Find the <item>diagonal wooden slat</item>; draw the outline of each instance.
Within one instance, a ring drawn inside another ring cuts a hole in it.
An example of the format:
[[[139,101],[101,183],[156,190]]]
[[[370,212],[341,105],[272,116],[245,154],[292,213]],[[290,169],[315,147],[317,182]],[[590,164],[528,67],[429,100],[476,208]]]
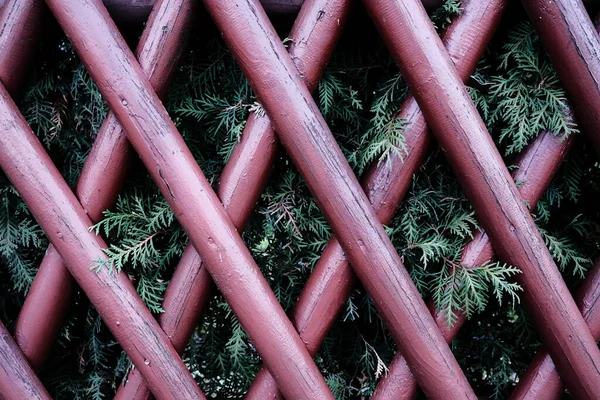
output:
[[[60,329],[71,300],[74,282],[59,253],[51,245],[41,264],[18,318],[15,330],[15,338],[32,366],[37,369],[42,365]],[[93,147],[84,166],[77,185],[76,194],[80,203],[92,221],[97,222],[101,220],[103,211],[113,206],[120,191],[127,172],[132,151],[126,137],[113,113],[109,113],[99,131]],[[183,46],[193,19],[195,0],[171,0],[158,2],[157,7],[152,15],[140,40],[137,52],[139,61],[159,95],[164,95],[178,65]]]
[[[103,250],[107,247],[103,240],[89,231],[91,221],[20,113],[4,87],[0,84],[0,166],[19,193],[34,217],[66,262],[71,273],[136,366],[141,370],[156,396],[160,398],[204,398],[198,387],[166,336],[140,298],[125,274],[104,268],[95,273],[89,269],[98,261],[108,259]]]
[[[441,336],[408,274],[328,128],[300,77],[295,73],[293,65],[264,13],[256,1],[229,1],[205,0],[206,5],[271,120],[279,138],[309,187],[365,287],[378,308],[399,347],[404,351],[420,384],[431,397],[475,398],[474,394],[447,345]]]
[[[524,375],[520,378],[519,383],[511,395],[510,399],[559,399],[563,390],[563,383],[547,350],[542,348],[533,359]],[[600,340],[600,258],[594,262],[594,266],[577,292],[575,298],[584,318],[596,340]],[[568,56],[569,49],[553,49],[553,56]],[[596,34],[600,34],[600,14],[597,14],[594,23]],[[546,40],[551,40],[553,34],[545,30],[539,34],[546,36]],[[581,108],[588,100],[571,98],[571,102],[578,101]],[[559,66],[562,70],[563,78],[567,68]],[[565,24],[560,25],[564,30]],[[574,43],[577,39],[571,38]],[[594,59],[589,60],[594,63]],[[576,28],[580,34],[579,28]],[[577,38],[578,34],[573,36]]]
[[[34,47],[32,45],[39,37],[40,26],[39,22],[42,11],[43,2],[39,0],[10,0],[0,8],[0,81],[15,95],[23,79],[24,72],[33,54]],[[0,392],[4,398],[50,399],[51,398],[34,372],[20,348],[0,321]]]
[[[525,374],[520,378],[519,383],[511,395],[509,399],[546,400],[559,399],[563,396],[564,383],[561,378],[551,357],[546,349],[542,348],[536,355],[530,364]],[[576,299],[580,309],[595,339],[600,341],[600,259],[596,259],[593,267],[586,278],[583,284],[576,293]]]
[[[522,3],[539,35],[543,46],[553,62],[554,67],[572,105],[575,113],[583,129],[589,136],[598,154],[600,154],[600,135],[597,130],[600,123],[600,39],[581,0],[556,0],[552,1],[524,0]]]
[[[141,22],[146,21],[153,7],[157,1],[155,0],[102,0],[110,14],[114,16],[113,19],[118,22]],[[261,0],[261,3],[268,13],[279,14],[292,14],[298,12],[304,0]]]
[[[197,251],[201,254],[208,270],[255,346],[259,354],[279,381],[280,388],[289,398],[333,398],[331,393],[319,371],[251,256],[221,204],[147,80],[100,1],[48,0],[46,2],[66,33],[108,104],[119,120],[130,141],[164,195]]]
[[[33,0],[34,1],[9,1],[2,10],[0,21],[3,28],[0,35],[0,43],[6,44],[27,42],[31,40],[32,30],[20,29],[29,24],[39,24],[40,7],[43,3]],[[50,398],[45,394],[40,392],[36,393],[18,394],[19,390],[23,389],[22,380],[31,380],[25,389],[32,390],[37,388],[39,382],[28,374],[26,368],[20,367],[16,361],[20,361],[18,357],[13,357],[12,359],[2,364],[6,366],[13,364],[19,378],[8,374],[8,387],[2,390],[2,393],[10,398]],[[4,51],[0,63],[0,70],[8,76],[0,76],[3,81],[8,83],[15,89],[18,85],[18,74],[9,74],[10,68],[25,69],[24,65],[27,53],[23,52],[21,48],[8,46],[3,46]],[[19,146],[20,139],[25,139],[34,144],[36,140],[31,132],[22,134],[16,133],[12,139],[15,148],[22,150],[23,145]],[[21,169],[20,173],[26,173],[28,168],[24,164],[17,167]],[[24,357],[20,356],[25,366],[29,367]],[[88,273],[89,264],[83,269]],[[46,332],[43,331],[39,334],[43,337]],[[128,321],[124,317],[123,324]],[[11,157],[5,157],[4,162]],[[58,171],[53,171],[56,177]],[[50,302],[47,297],[44,302]],[[133,311],[126,307],[126,311]],[[182,372],[186,374],[185,367]],[[124,296],[125,301],[129,296]],[[25,138],[29,133],[29,139]],[[19,348],[15,344],[14,349]],[[6,123],[10,122],[7,117]],[[32,196],[29,192],[27,197]],[[42,147],[38,145],[38,150]],[[50,160],[46,157],[46,162]],[[133,313],[137,313],[134,308]],[[36,158],[34,154],[32,159]]]
[[[15,342],[8,331],[0,321],[0,397],[8,399],[25,399],[48,400],[52,398],[47,392]]]
[[[241,141],[236,146],[225,167],[221,176],[217,193],[234,225],[241,231],[252,211],[254,205],[265,188],[269,173],[279,149],[270,121],[266,115],[251,113],[243,132]],[[344,26],[351,2],[350,0],[308,0],[301,10],[288,37],[290,38],[289,52],[309,88],[314,90]],[[176,349],[181,352],[188,341],[212,292],[212,286],[209,274],[202,266],[202,259],[189,244],[168,286],[163,304],[164,313],[160,314],[159,319],[161,326],[169,336]],[[128,375],[124,386],[119,387],[115,399],[147,399],[149,394],[140,374],[134,369]],[[183,262],[192,258],[195,262]]]
[[[292,320],[312,354],[316,354],[347,298],[355,282],[355,276],[337,239],[332,238],[315,267],[291,314]],[[420,167],[429,147],[430,135],[424,118],[414,98],[410,95],[400,108],[397,117],[407,121],[404,133],[406,153],[401,159],[393,154],[388,163],[374,164],[362,179],[362,185],[382,224],[386,224],[390,222],[397,207],[409,188],[414,174]],[[474,70],[476,65],[500,21],[502,13],[508,2],[507,0],[494,0],[487,2],[472,0],[463,2],[461,15],[457,16],[442,36],[445,46],[465,82]],[[280,398],[275,383],[266,369],[262,368],[251,386],[247,398],[254,399]],[[405,386],[405,397],[410,399],[417,389],[411,374],[412,389]]]
[[[10,93],[14,96],[21,85],[29,63],[35,52],[35,43],[40,35],[41,17],[43,10],[43,0],[9,0],[0,7],[0,79]]]
[[[518,168],[513,174],[514,182],[523,182],[518,188],[523,200],[529,203],[532,210],[542,195],[560,166],[570,148],[573,141],[573,135],[564,140],[552,132],[544,131],[524,150],[514,163]],[[397,354],[390,365],[388,373],[381,379],[372,398],[373,400],[396,399],[412,399],[416,394],[416,384],[406,363],[401,354]],[[490,240],[485,231],[479,231],[474,234],[473,239],[463,248],[460,264],[460,268],[474,268],[494,260],[494,254]],[[456,321],[452,326],[448,326],[445,312],[436,311],[435,304],[430,299],[428,306],[434,317],[439,328],[449,344],[456,336],[466,320],[465,312],[457,312],[458,316]]]
[[[520,268],[523,272],[519,278],[525,289],[524,298],[540,335],[549,349],[558,368],[572,393],[582,398],[591,398],[600,391],[600,352],[538,231],[480,117],[441,43],[435,36],[435,32],[422,6],[413,0],[387,1],[366,0],[366,5],[416,98],[434,134],[444,149],[478,215],[481,224],[488,234],[500,259]],[[410,67],[418,64],[421,68]]]

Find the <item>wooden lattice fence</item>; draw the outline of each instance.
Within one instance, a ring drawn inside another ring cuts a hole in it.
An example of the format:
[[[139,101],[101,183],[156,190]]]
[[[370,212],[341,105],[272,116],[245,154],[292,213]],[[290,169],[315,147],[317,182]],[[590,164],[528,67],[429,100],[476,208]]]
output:
[[[198,2],[193,0],[157,0],[134,56],[100,0],[45,0],[71,42],[112,110],[104,122],[73,193],[11,99],[21,85],[23,71],[35,48],[43,5],[40,0],[7,0],[0,12],[0,164],[51,242],[17,322],[13,337],[3,326],[0,347],[0,398],[50,398],[35,372],[43,363],[63,321],[76,282],[82,288],[135,366],[117,393],[117,398],[205,398],[179,356],[202,315],[213,290],[218,289],[232,308],[264,363],[249,391],[247,398],[329,399],[333,397],[313,358],[358,279],[377,307],[399,350],[372,398],[383,399],[414,398],[418,387],[430,398],[476,398],[448,345],[467,318],[461,314],[451,329],[432,304],[425,304],[384,230],[435,138],[445,151],[484,228],[465,246],[460,263],[469,269],[495,257],[520,268],[525,302],[546,348],[540,351],[514,393],[514,398],[555,398],[561,394],[563,382],[576,399],[600,397],[600,330],[597,301],[600,292],[599,264],[589,275],[575,303],[528,211],[539,199],[571,147],[573,137],[563,141],[546,131],[518,158],[519,169],[511,176],[464,86],[502,18],[508,0],[464,0],[462,13],[439,38],[419,0],[363,0],[413,94],[398,107],[398,115],[408,122],[404,133],[407,157],[392,157],[390,164],[372,166],[359,183],[311,97],[344,26],[351,0],[307,0],[302,6],[285,49],[258,0],[207,0],[203,1],[257,95],[265,113],[253,113],[220,178],[218,191],[213,191],[160,101],[171,81]],[[265,186],[272,166],[280,151],[286,151],[305,180],[334,233],[290,315],[286,315],[239,235]],[[105,241],[88,229],[117,201],[134,151],[140,157],[191,240],[166,291],[162,313],[157,321],[140,299],[125,273],[104,268],[92,273],[89,266],[107,258]],[[568,92],[578,121],[599,150],[600,88],[600,40],[580,0],[537,1],[522,0]],[[155,2],[127,2],[140,19]],[[295,10],[299,2],[263,2],[275,10]],[[118,9],[122,2],[110,1],[107,6]]]

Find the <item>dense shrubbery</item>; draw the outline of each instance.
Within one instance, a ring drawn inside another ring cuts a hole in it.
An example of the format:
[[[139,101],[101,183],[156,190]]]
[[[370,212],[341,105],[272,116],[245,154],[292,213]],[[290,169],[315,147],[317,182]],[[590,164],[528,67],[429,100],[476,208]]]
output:
[[[461,248],[478,226],[476,217],[440,151],[434,150],[413,181],[413,185],[387,230],[424,297],[434,296],[440,307],[453,304],[473,317],[453,344],[453,350],[478,393],[505,397],[540,343],[517,299],[521,289],[512,282],[517,269],[501,264],[491,264],[472,270],[449,268],[459,261]],[[404,155],[402,132],[406,123],[393,115],[408,91],[391,58],[364,16],[353,16],[364,28],[359,34],[347,32],[314,96],[357,175],[373,162],[385,163],[390,154]],[[575,134],[578,128],[568,115],[564,93],[534,31],[517,11],[502,27],[470,83],[470,91],[507,162],[544,129],[563,135]],[[240,135],[249,112],[259,107],[249,86],[216,32],[196,34],[165,104],[209,180],[214,183]],[[74,184],[107,109],[98,91],[62,35],[49,35],[20,103],[21,109],[69,183]],[[289,311],[330,236],[329,227],[289,159],[282,155],[243,237],[283,306]],[[162,295],[188,238],[138,161],[116,206],[96,228],[111,244],[109,252],[113,267],[126,270],[151,311],[160,314]],[[555,258],[571,286],[585,276],[591,258],[597,256],[600,215],[593,205],[599,191],[600,168],[585,139],[580,141],[536,208],[532,211]],[[111,394],[129,366],[128,360],[84,296],[78,293],[56,348],[41,376],[56,398],[102,398]],[[337,398],[368,396],[395,352],[395,346],[362,287],[356,287],[316,359]],[[259,357],[223,298],[216,296],[186,350],[184,360],[206,393],[235,398],[246,390],[258,368]],[[48,242],[5,177],[0,177],[0,284],[2,319],[12,326]],[[449,0],[434,18],[443,26],[459,8],[454,0]],[[457,278],[475,283],[468,292],[439,290]]]

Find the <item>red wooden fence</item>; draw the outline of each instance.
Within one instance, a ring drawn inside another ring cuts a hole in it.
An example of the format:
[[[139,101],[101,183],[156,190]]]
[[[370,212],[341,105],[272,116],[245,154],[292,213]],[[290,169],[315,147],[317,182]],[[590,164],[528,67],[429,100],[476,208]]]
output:
[[[34,47],[43,3],[39,0],[7,0],[0,10],[0,165],[52,242],[17,321],[14,341],[4,327],[0,325],[0,391],[6,398],[50,398],[34,372],[43,363],[65,315],[75,278],[136,367],[116,395],[121,398],[205,398],[179,357],[209,299],[214,282],[234,311],[265,364],[249,391],[248,398],[326,399],[333,398],[313,359],[357,278],[369,293],[400,350],[373,396],[379,399],[413,398],[418,386],[430,398],[476,398],[447,344],[465,321],[463,315],[452,329],[422,300],[381,224],[388,223],[434,138],[442,145],[485,230],[465,246],[461,263],[470,268],[497,257],[521,269],[526,303],[545,345],[514,394],[515,398],[555,398],[560,395],[561,378],[576,398],[594,398],[600,391],[600,352],[594,341],[599,338],[600,263],[588,277],[576,304],[565,285],[525,205],[536,203],[569,149],[572,140],[561,141],[549,132],[542,133],[520,156],[517,176],[511,177],[464,87],[501,19],[508,0],[464,0],[463,12],[439,39],[421,3],[416,0],[363,0],[414,94],[399,106],[398,114],[409,122],[405,132],[407,155],[402,160],[392,155],[391,168],[372,166],[360,186],[310,95],[321,75],[344,26],[351,0],[306,0],[289,35],[293,43],[287,50],[276,35],[258,0],[204,0],[205,4],[267,113],[263,116],[252,114],[214,193],[158,98],[167,91],[197,5],[195,0],[105,1],[115,13],[140,18],[154,5],[136,54],[131,53],[101,0],[45,0],[111,107],[73,194],[12,101]],[[125,274],[105,269],[93,274],[89,269],[96,259],[106,259],[104,241],[87,230],[117,198],[133,151],[137,152],[192,242],[185,251],[165,295],[164,312],[157,322],[143,304]],[[284,312],[239,235],[265,186],[271,166],[280,151],[285,149],[304,178],[334,233],[289,318]],[[600,111],[600,41],[580,1],[560,0],[551,3],[525,0],[524,4],[543,41],[572,100],[575,114],[597,147],[600,140],[595,128]],[[263,1],[271,11],[294,11],[302,1]],[[512,178],[526,182],[518,190]]]

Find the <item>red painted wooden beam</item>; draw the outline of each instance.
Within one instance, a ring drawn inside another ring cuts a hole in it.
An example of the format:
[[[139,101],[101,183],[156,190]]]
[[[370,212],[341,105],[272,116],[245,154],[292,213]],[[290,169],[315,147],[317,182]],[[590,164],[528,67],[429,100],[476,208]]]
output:
[[[330,390],[300,338],[276,298],[221,204],[143,73],[137,62],[100,1],[48,0],[46,2],[66,33],[127,135],[130,141],[164,195],[197,251],[202,256],[208,270],[262,358],[279,381],[279,386],[288,398],[333,398]]]
[[[571,392],[580,398],[592,398],[600,392],[600,351],[576,306],[517,189],[478,113],[432,26],[423,7],[415,0],[391,1],[365,0],[366,5],[418,102],[432,131],[445,151],[458,177],[474,207],[481,224],[488,234],[500,259],[523,270],[519,278],[525,289],[523,297],[540,335],[550,351]]]
[[[552,360],[546,349],[542,348],[536,355],[530,364],[525,374],[520,378],[519,383],[511,395],[511,399],[560,399],[563,389],[563,384]],[[582,286],[577,292],[576,300],[580,310],[586,321],[595,339],[600,341],[600,259],[597,259],[592,270],[588,275]],[[599,13],[595,21],[596,34],[600,28]]]
[[[39,368],[44,361],[60,330],[72,296],[74,282],[60,255],[51,245],[41,264],[17,321],[15,335],[17,342],[34,368]],[[93,147],[87,159],[78,182],[76,193],[80,203],[92,221],[97,222],[101,220],[103,211],[113,206],[120,191],[127,172],[132,151],[124,133],[113,113],[109,113],[99,131]],[[160,95],[165,94],[179,62],[180,56],[193,18],[195,0],[171,0],[159,2],[146,27],[139,44],[137,54],[140,63],[154,87]],[[0,69],[5,64],[3,58],[0,62]],[[0,33],[0,41],[4,37],[4,33]]]
[[[221,176],[217,193],[234,225],[242,232],[255,204],[264,189],[279,148],[275,134],[267,116],[252,113],[248,120],[240,141],[236,146]],[[314,90],[345,24],[351,2],[350,0],[307,0],[288,36],[291,40],[288,48],[289,52],[310,90]],[[206,269],[202,267],[202,260],[190,244],[186,249],[173,277],[168,286],[163,304],[164,313],[160,314],[159,319],[161,326],[170,338],[176,349],[181,352],[184,348],[197,325],[204,307],[210,298],[212,286],[210,277]],[[115,399],[148,399],[149,393],[139,373],[134,369],[129,373],[126,383],[118,389]],[[194,262],[184,262],[190,258]]]
[[[146,20],[156,0],[103,0],[105,5],[115,20],[126,22],[142,22]],[[305,0],[260,0],[261,4],[267,13],[272,14],[291,14],[298,13],[302,6]],[[442,2],[441,0],[423,0],[423,4],[428,8],[434,9],[440,6]]]
[[[600,133],[597,128],[600,124],[600,39],[581,0],[527,0],[522,3],[538,33],[546,51],[552,60],[560,80],[566,91],[575,113],[583,129],[589,136],[598,154],[600,154]]]
[[[0,391],[2,398],[9,399],[33,399],[40,400],[45,399],[50,400],[51,398],[21,352],[19,348],[4,325],[0,321]]]
[[[157,0],[103,0],[105,5],[115,20],[126,22],[142,22],[146,20]],[[297,13],[305,0],[260,0],[262,5],[268,13],[279,14],[290,14]]]
[[[542,132],[521,154],[515,162],[518,168],[513,174],[514,180],[523,183],[518,187],[524,201],[528,202],[533,209],[547,187],[560,166],[572,144],[573,136],[563,140],[560,136],[556,136],[551,132]],[[396,399],[411,399],[415,397],[417,387],[409,369],[401,354],[397,354],[390,365],[388,373],[381,379],[372,398],[373,400]],[[489,238],[484,231],[478,231],[463,250],[460,263],[461,268],[474,268],[494,260],[494,252]],[[448,344],[454,339],[466,320],[466,315],[462,312],[457,312],[458,317],[456,322],[450,327],[446,321],[446,314],[436,310],[434,302],[430,301],[428,305],[435,319]]]
[[[546,348],[542,348],[536,355],[532,361],[523,377],[521,377],[519,383],[511,395],[510,399],[545,400],[560,399],[563,394],[563,382]],[[600,341],[600,258],[594,262],[594,266],[577,292],[577,302],[584,317],[595,339]]]
[[[355,281],[355,276],[339,242],[334,237],[329,243],[315,267],[291,314],[292,320],[312,354],[316,354],[349,295]],[[397,116],[406,120],[406,128],[404,132],[406,153],[402,159],[394,155],[390,158],[389,163],[375,163],[362,179],[362,185],[382,224],[386,224],[390,222],[398,205],[409,188],[414,174],[420,167],[429,147],[430,135],[424,118],[413,96],[410,97],[403,103]],[[500,21],[508,0],[493,0],[486,3],[474,0],[462,2],[463,12],[456,18],[442,36],[445,45],[465,82],[469,78]],[[274,381],[265,368],[261,368],[249,391],[248,399],[273,399],[280,398]],[[413,385],[412,395],[416,390],[416,385]],[[411,394],[407,393],[405,398],[411,398]],[[410,383],[414,381],[410,374]]]
[[[137,294],[133,286],[124,273],[119,273],[103,267],[98,273],[90,270],[97,260],[107,260],[104,250],[106,246],[102,239],[88,231],[92,223],[28,125],[5,89],[0,84],[0,166],[23,199],[31,212],[55,247],[66,261],[70,271],[133,362],[140,370],[158,398],[204,398],[198,387],[166,336]]]
[[[7,0],[0,10],[0,80],[14,97],[24,78],[29,63],[35,52],[37,40],[40,34],[42,12],[44,7],[43,0]]]
[[[428,395],[434,398],[475,398],[474,394],[433,320],[389,239],[314,102],[264,13],[257,1],[233,1],[204,0],[208,9],[270,118],[279,138],[307,183],[363,283],[377,306],[398,345],[407,356],[413,372]]]

